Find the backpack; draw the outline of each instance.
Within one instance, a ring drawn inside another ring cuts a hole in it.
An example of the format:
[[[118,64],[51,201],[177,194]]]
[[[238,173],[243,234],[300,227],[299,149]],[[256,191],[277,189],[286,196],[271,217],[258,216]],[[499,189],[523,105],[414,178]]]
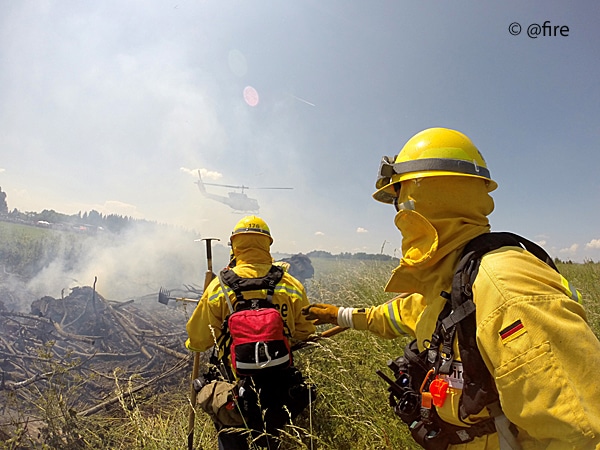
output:
[[[283,269],[273,265],[265,277],[255,278],[243,278],[239,276],[231,269],[224,269],[219,276],[222,283],[232,289],[236,297],[235,307],[230,305],[231,313],[224,319],[222,338],[220,345],[224,350],[224,360],[230,354],[232,368],[237,376],[242,377],[290,367],[292,363],[292,353],[286,331],[286,325],[279,311],[272,302],[272,297],[276,286],[283,276]],[[267,289],[267,298],[245,299],[242,294],[245,291],[253,291]]]
[[[505,246],[514,246],[524,248],[558,272],[550,256],[538,245],[516,234],[505,232],[484,233],[473,239],[466,245],[454,274],[451,293],[440,293],[447,301],[439,317],[428,348],[420,352],[415,339],[406,346],[403,356],[388,362],[388,367],[395,373],[394,381],[380,371],[376,373],[389,384],[390,404],[396,413],[409,427],[413,437],[424,449],[444,449],[450,444],[460,444],[471,441],[477,437],[499,431],[506,439],[514,427],[508,422],[502,412],[494,381],[481,356],[476,341],[475,306],[472,289],[482,257],[487,253]],[[438,406],[444,402],[445,391],[436,378],[430,379],[431,373],[451,374],[454,369],[453,344],[456,335],[458,339],[458,346],[461,358],[463,386],[459,407],[459,418],[463,420],[470,415],[475,415],[487,407],[492,417],[469,427],[458,427],[441,421],[434,408],[422,407],[428,403]],[[511,430],[497,430],[499,423],[506,423]]]

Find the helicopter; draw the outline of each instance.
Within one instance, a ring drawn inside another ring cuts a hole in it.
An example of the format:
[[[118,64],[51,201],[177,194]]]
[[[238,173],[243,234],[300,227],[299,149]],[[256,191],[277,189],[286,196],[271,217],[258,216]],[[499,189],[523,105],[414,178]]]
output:
[[[207,183],[202,180],[200,170],[198,170],[198,174],[199,180],[195,182],[203,196],[227,205],[235,212],[244,213],[258,213],[260,207],[259,206],[257,199],[248,197],[244,192],[244,190],[251,189],[294,189],[291,187],[264,187],[252,188],[244,185],[238,186],[225,184]],[[241,192],[228,192],[228,197],[207,192],[205,186],[212,186],[225,187],[235,189],[241,189]]]

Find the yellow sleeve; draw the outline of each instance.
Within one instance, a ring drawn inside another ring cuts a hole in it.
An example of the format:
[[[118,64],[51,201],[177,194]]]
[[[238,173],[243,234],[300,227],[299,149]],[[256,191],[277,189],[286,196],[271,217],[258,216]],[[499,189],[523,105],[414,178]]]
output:
[[[304,288],[302,288],[300,297],[293,302],[295,329],[291,339],[298,340],[304,340],[316,332],[316,328],[312,321],[307,321],[306,316],[301,313],[302,308],[309,305],[309,301],[305,292]]]
[[[419,294],[402,294],[383,304],[368,308],[356,308],[353,310],[352,317],[354,328],[360,330],[368,330],[379,336],[391,339],[409,335],[414,337],[417,320],[424,308],[424,303],[423,296]]]
[[[300,341],[304,340],[316,332],[316,328],[312,321],[308,321],[301,311],[303,307],[308,305],[309,303],[304,286],[296,279],[287,273],[285,273],[281,283],[278,287],[275,294],[277,296],[280,292],[285,295],[286,299],[282,299],[283,303],[288,303],[290,311],[285,315],[283,310],[280,311],[290,330],[292,341]]]
[[[582,306],[566,295],[560,275],[531,255],[521,252],[513,251],[484,257],[474,287],[474,297],[477,304],[478,344],[485,362],[495,379],[503,410],[509,420],[536,441],[543,441],[548,449],[576,448],[581,449],[595,448],[600,442],[600,383],[596,382],[600,358],[600,343],[587,323]]]
[[[214,279],[206,289],[187,323],[186,328],[188,334],[188,338],[185,344],[190,351],[202,352],[210,348],[216,344],[215,340],[220,337],[223,322],[227,314],[227,310],[222,309],[226,301],[219,301],[219,297],[223,297],[219,284],[218,279]]]

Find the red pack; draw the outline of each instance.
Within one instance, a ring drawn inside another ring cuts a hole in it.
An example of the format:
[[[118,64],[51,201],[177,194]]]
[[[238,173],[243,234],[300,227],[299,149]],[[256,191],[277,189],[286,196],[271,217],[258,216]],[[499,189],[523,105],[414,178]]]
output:
[[[284,368],[291,366],[292,357],[289,343],[285,333],[285,327],[284,322],[278,310],[274,308],[261,308],[237,311],[229,317],[228,324],[231,341],[230,349],[232,366],[238,375],[252,375],[265,369]]]
[[[226,318],[223,329],[227,337],[225,343],[229,348],[233,370],[240,376],[249,376],[269,370],[275,370],[289,367],[292,362],[292,354],[286,332],[286,325],[279,312],[272,303],[272,297],[275,287],[283,275],[283,269],[273,265],[268,274],[261,278],[242,278],[229,269],[222,271],[220,275],[222,282],[231,288],[236,295],[235,310]],[[254,291],[267,289],[267,298],[255,299],[244,299],[242,291]]]

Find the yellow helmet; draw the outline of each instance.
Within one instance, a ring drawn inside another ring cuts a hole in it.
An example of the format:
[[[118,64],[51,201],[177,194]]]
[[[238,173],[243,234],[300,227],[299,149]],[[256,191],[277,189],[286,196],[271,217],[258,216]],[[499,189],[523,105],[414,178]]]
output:
[[[401,181],[420,178],[438,176],[464,176],[482,178],[488,182],[488,191],[490,192],[497,188],[497,183],[490,178],[490,173],[483,157],[477,148],[467,136],[455,130],[444,128],[431,128],[422,131],[413,136],[404,146],[398,155],[392,158],[385,155],[382,159],[376,184],[377,191],[373,195],[373,199],[386,203],[393,203],[399,194]]]
[[[251,233],[258,234],[269,237],[271,244],[273,241],[270,232],[269,228],[265,221],[259,217],[252,215],[254,216],[247,216],[243,218],[236,224],[232,233],[231,238],[236,235],[240,234]]]

